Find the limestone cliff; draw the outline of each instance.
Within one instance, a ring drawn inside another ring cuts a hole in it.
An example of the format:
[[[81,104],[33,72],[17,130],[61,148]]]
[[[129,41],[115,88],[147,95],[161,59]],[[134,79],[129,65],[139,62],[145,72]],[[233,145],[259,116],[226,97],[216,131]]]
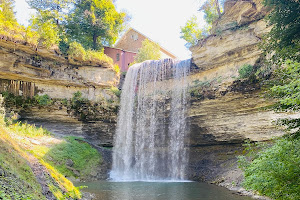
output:
[[[230,0],[225,2],[225,10],[223,15],[215,23],[212,29],[212,34],[208,37],[199,41],[198,44],[190,48],[192,55],[193,62],[197,67],[198,74],[196,79],[203,80],[219,77],[228,81],[232,81],[238,74],[238,69],[244,64],[249,64],[254,65],[259,59],[261,55],[261,51],[258,46],[264,33],[267,33],[270,29],[265,22],[264,17],[267,13],[267,9],[263,7],[260,0]]]
[[[241,155],[243,151],[242,143],[247,139],[251,141],[268,141],[275,137],[281,136],[286,133],[281,129],[275,126],[275,121],[280,118],[293,117],[299,117],[299,113],[277,113],[263,108],[273,103],[271,100],[263,98],[261,92],[261,84],[256,80],[238,80],[238,70],[243,64],[258,65],[261,61],[262,51],[258,48],[264,34],[271,30],[267,25],[264,18],[268,11],[265,7],[262,6],[261,0],[227,0],[225,3],[225,12],[214,24],[212,30],[212,34],[206,38],[199,41],[198,44],[190,48],[192,52],[192,61],[194,64],[190,78],[192,88],[192,98],[189,119],[191,124],[190,141],[190,155],[189,176],[193,179],[214,182],[232,189],[243,191],[240,187],[243,176],[241,172],[237,167],[237,155]]]
[[[17,95],[21,95],[31,97],[37,94],[42,95],[47,94],[52,98],[71,98],[75,92],[80,91],[84,97],[90,100],[95,101],[107,96],[104,89],[109,88],[114,85],[117,85],[119,78],[117,74],[110,65],[104,62],[88,62],[69,60],[58,54],[57,51],[49,50],[41,48],[35,48],[23,43],[11,41],[8,39],[2,38],[0,41],[0,79],[2,79],[0,87],[1,91],[7,90]]]

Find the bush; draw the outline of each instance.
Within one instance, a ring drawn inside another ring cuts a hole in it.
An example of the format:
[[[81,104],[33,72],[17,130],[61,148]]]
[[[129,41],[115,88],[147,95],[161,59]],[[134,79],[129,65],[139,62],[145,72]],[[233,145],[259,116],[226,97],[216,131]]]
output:
[[[245,173],[245,180],[242,185],[247,189],[258,191],[260,194],[268,196],[274,199],[285,200],[293,200],[300,199],[300,185],[299,187],[300,179],[300,167],[300,140],[293,138],[283,138],[276,141],[274,145],[260,152],[256,158],[255,158],[246,165],[244,160],[242,167]]]
[[[114,64],[113,66],[113,70],[119,75],[121,73],[120,68],[117,64]]]
[[[37,102],[38,104],[43,106],[50,105],[52,102],[51,98],[46,94],[44,95],[40,95],[42,96],[38,95],[34,96],[34,98]]]
[[[113,62],[112,58],[111,58],[106,55],[105,55],[103,51],[89,50],[87,50],[86,53],[86,60],[97,62],[104,62],[112,64]]]
[[[118,97],[122,96],[121,95],[121,90],[120,90],[116,87],[111,87],[110,90],[111,91]]]
[[[239,73],[239,78],[243,79],[248,78],[255,72],[254,70],[254,66],[249,64],[244,64],[243,67],[242,65],[238,71]]]
[[[86,52],[82,45],[80,43],[76,42],[72,42],[71,44],[70,42],[69,48],[67,52],[70,58],[74,58],[76,59],[83,60],[83,62],[86,58]]]

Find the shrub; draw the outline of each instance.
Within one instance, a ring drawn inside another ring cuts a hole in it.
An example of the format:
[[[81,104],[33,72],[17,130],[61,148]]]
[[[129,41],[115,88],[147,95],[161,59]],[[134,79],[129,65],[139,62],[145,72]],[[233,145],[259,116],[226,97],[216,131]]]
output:
[[[300,140],[292,138],[283,138],[276,141],[274,145],[260,152],[256,158],[255,158],[247,164],[242,166],[244,170],[245,174],[245,180],[243,186],[247,189],[258,191],[260,194],[268,196],[274,199],[285,200],[293,200],[300,199],[300,189],[299,185],[300,179],[299,173],[300,175]]]
[[[44,95],[40,95],[42,96],[38,95],[34,96],[34,98],[37,102],[38,104],[43,106],[50,105],[52,102],[51,98],[46,94]]]
[[[249,64],[244,64],[243,67],[242,65],[238,71],[239,73],[239,78],[243,79],[248,78],[254,73],[254,66]]]
[[[105,54],[103,50],[101,51],[97,50],[99,51],[93,50],[87,50],[86,53],[86,60],[97,62],[101,62],[101,63],[105,62],[109,64],[113,64],[113,62],[112,58],[111,58]]]
[[[71,44],[70,42],[69,48],[67,52],[69,56],[69,57],[81,60],[85,60],[86,58],[86,52],[82,45],[80,43],[76,42],[72,42]]]
[[[118,74],[120,74],[120,69],[118,65],[116,64],[113,65],[113,70]]]
[[[121,90],[120,90],[116,87],[111,87],[110,90],[112,92],[118,97],[122,96],[121,95]]]

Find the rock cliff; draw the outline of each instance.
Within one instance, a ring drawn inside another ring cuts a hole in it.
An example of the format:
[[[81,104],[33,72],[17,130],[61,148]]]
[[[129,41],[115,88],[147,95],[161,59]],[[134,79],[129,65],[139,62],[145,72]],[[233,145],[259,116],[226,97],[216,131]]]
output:
[[[82,93],[83,97],[93,101],[101,100],[101,98],[109,96],[105,94],[105,89],[118,84],[119,78],[117,74],[110,65],[104,62],[102,63],[76,61],[67,59],[57,53],[57,51],[49,50],[41,48],[35,48],[23,43],[11,41],[6,38],[0,39],[0,79],[2,79],[0,87],[1,92],[5,90],[13,93],[17,95],[21,95],[31,97],[37,94],[42,95],[47,94],[52,98],[70,99],[75,92],[79,91]]]
[[[225,12],[214,24],[212,30],[212,34],[206,38],[199,41],[198,44],[190,48],[192,55],[192,61],[194,65],[190,78],[192,89],[192,93],[191,106],[189,114],[189,119],[191,124],[190,141],[190,156],[189,175],[192,179],[213,182],[241,192],[240,184],[243,178],[242,172],[237,168],[237,156],[243,154],[243,147],[242,145],[245,140],[255,141],[268,141],[275,137],[281,136],[286,133],[281,129],[275,126],[275,120],[288,117],[299,117],[299,113],[276,113],[265,108],[273,103],[272,100],[263,98],[261,87],[260,83],[256,80],[238,80],[239,75],[238,71],[241,66],[248,64],[255,66],[261,62],[262,51],[258,48],[264,34],[270,31],[271,27],[268,27],[264,18],[269,10],[262,6],[261,0],[227,0],[225,3]]]

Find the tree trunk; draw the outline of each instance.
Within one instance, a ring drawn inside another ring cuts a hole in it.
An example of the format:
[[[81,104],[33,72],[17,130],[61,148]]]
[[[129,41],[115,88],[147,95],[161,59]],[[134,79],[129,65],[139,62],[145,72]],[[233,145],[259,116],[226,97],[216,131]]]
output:
[[[215,0],[216,7],[219,17],[221,17],[221,13],[218,0]]]
[[[93,49],[96,50],[97,50],[97,45],[98,47],[97,43],[97,39],[99,37],[95,34],[93,34]]]

